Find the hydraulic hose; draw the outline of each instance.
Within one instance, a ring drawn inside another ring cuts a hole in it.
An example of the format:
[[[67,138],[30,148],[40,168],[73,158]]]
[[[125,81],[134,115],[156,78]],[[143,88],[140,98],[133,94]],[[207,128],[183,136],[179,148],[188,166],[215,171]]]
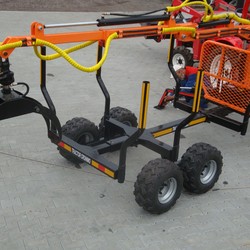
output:
[[[205,8],[204,18],[206,18],[208,15],[208,11],[210,12],[209,19],[210,17],[209,21],[211,19],[214,14],[213,8],[205,1],[194,1],[190,2],[190,0],[185,0],[181,5],[177,6],[166,7],[166,11],[169,12],[177,11],[178,10],[184,7],[192,5],[203,5]]]
[[[49,47],[54,50],[59,54],[66,60],[74,67],[82,71],[87,72],[93,72],[98,70],[103,64],[107,57],[111,41],[114,39],[118,38],[118,34],[115,32],[109,36],[106,42],[105,50],[103,56],[99,62],[95,65],[90,67],[86,67],[81,65],[74,60],[63,50],[57,46],[49,42],[43,40],[37,39],[33,42],[33,46],[42,46],[44,45]],[[41,60],[41,54],[39,53],[37,55]]]
[[[163,28],[162,30],[162,34],[169,34],[171,32],[176,32],[180,31],[191,32],[193,37],[195,36],[196,28],[192,27],[174,27],[172,28]]]
[[[62,56],[60,53],[57,53],[49,55],[42,55],[38,50],[37,46],[34,46],[34,51],[35,53],[40,59],[45,60],[53,60],[58,58]],[[89,41],[84,43],[83,43],[72,47],[64,50],[64,52],[68,54],[78,50],[86,47],[91,45],[97,41]]]
[[[225,18],[231,19],[239,23],[245,24],[248,25],[250,24],[250,20],[243,18],[239,17],[237,14],[233,13],[221,13],[223,14],[213,15],[213,17],[208,16],[202,20],[204,21],[202,22],[206,22],[211,20],[215,21],[213,20],[227,19]]]
[[[239,23],[245,24],[248,25],[250,24],[250,20],[243,18],[239,17],[237,14],[233,13],[224,13],[215,15],[212,7],[208,4],[206,0],[202,1],[194,1],[190,2],[190,0],[185,0],[181,5],[177,6],[168,7],[167,6],[166,11],[171,12],[178,10],[186,6],[195,5],[202,5],[205,7],[205,11],[204,15],[202,19],[203,22],[216,21],[214,20],[227,19],[225,18],[231,19]],[[209,15],[208,13],[209,10]]]
[[[2,43],[0,43],[0,51],[4,50],[11,49],[18,47],[22,47],[23,43],[22,41],[18,41],[16,42],[15,42],[7,44],[2,45]]]

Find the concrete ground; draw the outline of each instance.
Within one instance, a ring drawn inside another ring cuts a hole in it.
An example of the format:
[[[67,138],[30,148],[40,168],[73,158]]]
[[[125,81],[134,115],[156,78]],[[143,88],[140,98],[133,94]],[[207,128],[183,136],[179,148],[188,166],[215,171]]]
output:
[[[184,130],[181,142],[180,157],[192,144],[203,141],[217,147],[222,153],[224,162],[223,171],[218,181],[212,190],[202,195],[192,195],[184,191],[174,207],[163,215],[151,215],[139,207],[134,200],[133,187],[137,175],[148,161],[160,157],[155,153],[141,146],[129,149],[127,157],[127,173],[125,183],[121,185],[84,163],[79,170],[60,156],[55,146],[47,139],[45,122],[36,114],[1,121],[0,130],[1,139],[0,152],[0,250],[45,250],[70,249],[93,250],[152,250],[216,250],[250,250],[250,173],[249,169],[250,131],[244,136],[215,124],[203,124]],[[102,74],[111,96],[111,106],[121,106],[130,109],[138,116],[139,112],[141,85],[142,81],[147,80],[151,83],[147,128],[187,116],[187,114],[170,106],[161,111],[154,109],[165,87],[174,85],[169,78],[169,73],[166,63],[168,42],[157,43],[142,38],[120,40],[112,42],[108,58],[103,67]],[[104,99],[95,79],[95,74],[79,72],[62,59],[48,62],[47,77],[47,86],[57,110],[57,114],[62,124],[73,117],[80,116],[86,117],[98,125],[103,114]],[[10,12],[1,11],[0,20],[1,24],[0,41],[7,36],[29,34],[29,26],[33,20],[46,24],[67,22],[94,21],[100,17],[100,13],[84,12]],[[31,48],[19,48],[10,56],[11,68],[15,73],[15,81],[26,82],[30,85],[30,96],[45,104],[39,88],[39,61]],[[96,45],[71,55],[83,65],[95,65],[96,53]],[[118,152],[107,154],[107,158],[115,162],[118,158]],[[170,135],[160,138],[171,145],[174,137]]]

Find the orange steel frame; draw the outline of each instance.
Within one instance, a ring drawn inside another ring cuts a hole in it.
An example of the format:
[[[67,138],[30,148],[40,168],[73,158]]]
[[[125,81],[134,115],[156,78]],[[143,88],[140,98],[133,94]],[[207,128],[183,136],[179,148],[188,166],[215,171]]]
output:
[[[206,29],[198,28],[198,24],[190,22],[186,23],[176,23],[175,20],[170,17],[169,21],[164,21],[164,24],[160,25],[147,26],[137,27],[120,27],[116,28],[108,29],[101,28],[97,30],[74,32],[57,33],[45,34],[46,25],[38,22],[33,22],[31,25],[31,34],[26,36],[12,36],[8,37],[3,41],[2,45],[7,44],[13,43],[18,41],[22,41],[24,46],[33,46],[33,42],[35,39],[39,39],[47,41],[54,44],[59,44],[80,42],[89,41],[95,41],[104,42],[102,46],[105,46],[105,42],[111,34],[116,32],[118,35],[118,39],[145,36],[149,37],[158,36],[164,34],[173,34],[176,39],[183,41],[193,41],[197,39],[205,39],[213,37],[221,37],[231,35],[238,36],[250,41],[250,25],[234,25],[232,22],[228,24],[222,25],[216,27]],[[180,27],[192,27],[196,28],[195,36],[192,36],[192,33],[188,31],[164,31],[164,29],[171,28],[177,28]],[[4,58],[8,58],[14,49],[7,49],[3,51],[0,51],[0,57]]]

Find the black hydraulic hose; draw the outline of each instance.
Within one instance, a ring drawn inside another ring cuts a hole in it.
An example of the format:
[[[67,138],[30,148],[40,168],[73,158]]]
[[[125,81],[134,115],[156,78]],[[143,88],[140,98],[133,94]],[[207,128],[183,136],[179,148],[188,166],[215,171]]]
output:
[[[15,85],[24,85],[26,88],[26,92],[23,94],[21,94],[25,97],[29,92],[29,88],[28,84],[27,84],[23,82],[19,82]]]

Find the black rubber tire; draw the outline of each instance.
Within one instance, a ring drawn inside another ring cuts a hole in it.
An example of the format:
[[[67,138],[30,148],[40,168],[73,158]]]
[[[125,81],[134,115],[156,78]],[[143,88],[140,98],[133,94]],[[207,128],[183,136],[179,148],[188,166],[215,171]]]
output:
[[[204,143],[197,143],[188,148],[187,151],[183,155],[179,164],[180,169],[183,171],[184,181],[184,187],[189,191],[193,193],[201,194],[206,192],[210,190],[214,185],[217,181],[222,171],[223,162],[222,160],[223,158],[220,151],[216,148],[208,144]]]
[[[66,122],[66,124],[62,126],[62,133],[69,138],[82,145],[88,145],[88,144],[99,140],[99,131],[97,127],[95,124],[87,119],[79,117],[76,117]],[[60,148],[59,149],[60,154],[68,160],[74,163],[81,163],[84,162],[77,157],[67,151]]]
[[[132,127],[137,127],[138,125],[137,118],[134,113],[133,113],[129,110],[125,108],[121,107],[117,106],[119,107],[114,107],[110,109],[110,118],[112,118],[122,123]],[[100,135],[103,136],[104,134],[104,117],[102,117],[99,127]],[[113,134],[110,136],[118,136],[117,134]]]
[[[190,51],[189,49],[188,49],[184,46],[179,46],[175,48],[174,48],[172,56],[172,62],[173,66],[176,65],[178,65],[184,68],[187,66],[193,66],[194,62],[193,59],[193,55]]]
[[[182,173],[176,164],[166,159],[158,158],[149,162],[143,167],[142,171],[138,174],[137,179],[134,185],[134,191],[135,199],[139,206],[143,207],[147,211],[153,214],[159,214],[163,213],[167,211],[174,205],[181,194],[183,186],[183,178]],[[162,192],[166,191],[165,196]]]

